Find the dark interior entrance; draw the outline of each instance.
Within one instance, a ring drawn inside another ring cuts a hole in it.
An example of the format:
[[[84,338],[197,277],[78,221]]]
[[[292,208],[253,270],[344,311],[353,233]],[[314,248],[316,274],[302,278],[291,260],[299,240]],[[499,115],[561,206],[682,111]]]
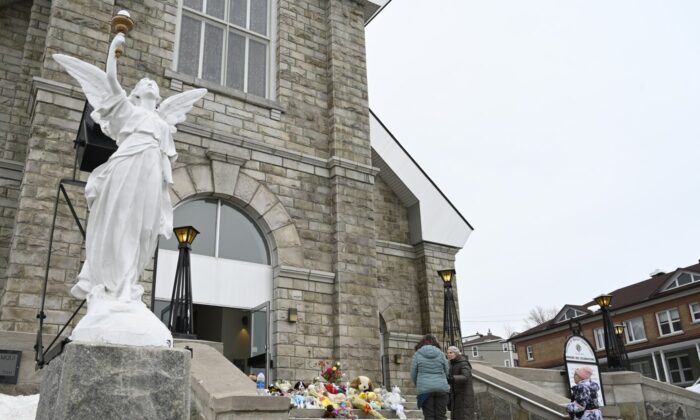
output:
[[[203,340],[223,343],[223,355],[246,374],[256,373],[265,369],[266,357],[266,342],[262,342],[267,333],[267,319],[262,319],[259,311],[197,304],[193,304],[193,322],[194,332],[198,340]],[[169,314],[169,302],[156,299],[154,312],[166,325]],[[252,334],[253,323],[255,327],[257,334]]]

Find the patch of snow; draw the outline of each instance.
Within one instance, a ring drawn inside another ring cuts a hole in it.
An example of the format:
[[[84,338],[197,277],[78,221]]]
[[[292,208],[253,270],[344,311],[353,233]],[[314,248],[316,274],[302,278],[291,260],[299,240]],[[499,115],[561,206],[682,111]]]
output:
[[[39,400],[39,394],[24,396],[13,396],[2,394],[0,394],[0,418],[16,420],[35,420]]]

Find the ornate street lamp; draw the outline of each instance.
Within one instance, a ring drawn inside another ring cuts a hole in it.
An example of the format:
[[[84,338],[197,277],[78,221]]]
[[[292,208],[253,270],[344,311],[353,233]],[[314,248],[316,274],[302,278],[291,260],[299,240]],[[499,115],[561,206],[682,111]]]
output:
[[[627,359],[625,353],[623,361],[624,350],[621,346],[612,323],[609,312],[612,301],[612,295],[601,295],[593,299],[600,307],[603,321],[604,335],[605,350],[607,361],[607,367],[608,371],[614,371],[627,370],[625,360]]]
[[[463,352],[462,338],[460,324],[453,292],[452,284],[455,280],[456,271],[452,268],[447,270],[440,270],[437,272],[444,284],[444,306],[443,311],[444,315],[443,326],[443,343],[445,352],[449,346],[456,346]]]
[[[193,329],[193,319],[190,255],[191,245],[195,238],[199,232],[192,226],[174,228],[174,232],[179,243],[179,253],[171,301],[168,326],[174,337],[181,338],[196,338]]]
[[[623,370],[630,370],[629,365],[629,361],[627,353],[624,342],[625,338],[624,337],[626,326],[623,324],[618,324],[614,326],[614,331],[618,342],[618,346],[620,353],[620,364]]]

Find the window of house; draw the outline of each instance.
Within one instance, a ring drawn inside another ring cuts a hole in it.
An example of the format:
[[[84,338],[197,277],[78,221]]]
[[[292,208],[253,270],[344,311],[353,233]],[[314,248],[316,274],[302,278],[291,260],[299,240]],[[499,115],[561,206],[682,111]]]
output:
[[[690,312],[692,321],[695,322],[700,322],[700,303],[695,302],[689,305]]]
[[[504,362],[504,366],[507,367],[511,367],[510,361],[509,360],[505,360]]]
[[[667,335],[679,332],[682,332],[680,319],[678,310],[674,308],[669,310],[658,312],[656,314],[658,324],[661,337],[662,336]]]
[[[683,355],[681,356],[675,356],[667,357],[667,361],[672,384],[677,384],[693,382],[693,378],[692,369],[688,355]]]
[[[629,344],[646,340],[646,338],[643,320],[640,316],[640,318],[631,319],[631,320],[624,321],[625,329],[626,342]]]
[[[472,356],[474,357],[478,357],[479,355],[478,347],[474,346],[472,348]]]
[[[604,350],[605,348],[604,329],[602,328],[597,328],[593,330],[593,333],[596,346],[596,350]]]
[[[568,308],[559,318],[557,322],[562,322],[584,315],[585,313],[581,311],[577,310],[573,308]]]
[[[176,60],[177,71],[192,76],[233,88],[258,96],[267,97],[269,93],[271,37],[271,0],[182,0],[181,15]]]
[[[644,376],[650,378],[655,379],[655,377],[651,364],[648,359],[636,362],[630,362],[630,369],[640,373]]]
[[[700,274],[689,273],[687,272],[683,272],[675,278],[664,290],[668,290],[687,285],[696,282],[700,281]]]
[[[531,345],[530,345],[526,347],[526,352],[527,360],[534,360],[534,353],[533,349]]]
[[[191,225],[200,232],[191,245],[191,253],[220,258],[244,261],[261,264],[270,264],[267,246],[262,235],[255,224],[245,215],[235,208],[217,199],[207,199],[188,202],[178,207],[174,212],[174,227]],[[178,251],[178,243],[174,235],[169,240],[161,239],[159,245],[161,249]]]
[[[507,343],[503,343],[502,346],[502,351],[504,352],[508,352],[508,345]]]
[[[511,343],[511,347],[513,352],[517,353],[517,352],[516,344],[515,343]]]

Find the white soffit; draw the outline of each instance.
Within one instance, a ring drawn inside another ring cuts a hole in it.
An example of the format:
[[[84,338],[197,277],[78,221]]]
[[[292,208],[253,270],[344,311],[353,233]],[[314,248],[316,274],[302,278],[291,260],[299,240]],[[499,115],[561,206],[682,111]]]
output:
[[[406,207],[419,206],[420,225],[412,222],[412,226],[418,226],[420,236],[412,239],[414,243],[425,241],[460,248],[464,246],[473,228],[404,149],[374,114],[370,110],[370,138],[373,151],[373,165],[380,169],[379,175],[392,189]]]
[[[364,6],[364,11],[365,25],[369,24],[369,23],[375,16],[379,14],[382,10],[391,0],[361,0],[361,2]]]

